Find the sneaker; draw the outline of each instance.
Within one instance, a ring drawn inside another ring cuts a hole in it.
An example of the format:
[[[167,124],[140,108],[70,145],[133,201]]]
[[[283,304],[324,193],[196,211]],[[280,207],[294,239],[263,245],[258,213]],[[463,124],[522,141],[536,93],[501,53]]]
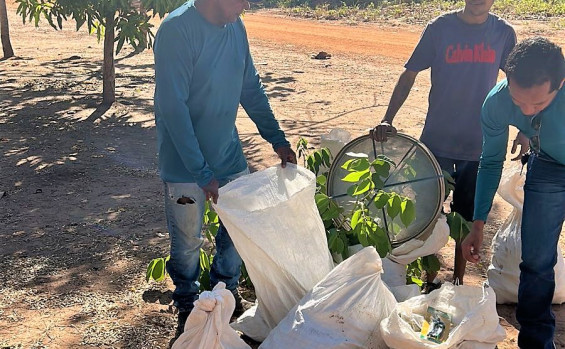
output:
[[[236,318],[240,316],[254,305],[254,303],[248,301],[243,298],[238,291],[234,291],[236,292],[232,292],[234,296],[235,300],[235,308],[233,314],[231,316]]]

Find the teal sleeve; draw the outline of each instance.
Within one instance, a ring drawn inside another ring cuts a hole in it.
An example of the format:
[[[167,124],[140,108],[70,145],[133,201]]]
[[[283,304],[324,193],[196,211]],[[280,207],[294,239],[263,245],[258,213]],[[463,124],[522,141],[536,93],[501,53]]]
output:
[[[194,130],[188,105],[190,85],[192,78],[194,63],[189,45],[178,43],[187,43],[186,39],[181,31],[169,22],[160,28],[154,49],[155,63],[155,104],[156,122],[161,124],[162,128],[166,131],[182,160],[184,166],[200,187],[208,184],[213,177],[213,173],[206,162],[199,146]]]
[[[275,150],[282,146],[290,146],[290,143],[286,140],[284,132],[280,128],[280,126],[274,115],[258,73],[254,65],[247,45],[247,54],[244,79],[240,102],[246,112],[256,125],[261,136],[272,145]]]
[[[488,96],[482,109],[481,118],[481,122],[483,137],[483,147],[480,162],[476,186],[474,210],[474,220],[479,220],[486,221],[489,212],[492,206],[493,200],[500,181],[505,158],[509,134],[509,126],[506,121],[507,115],[496,109],[496,101],[489,101]]]

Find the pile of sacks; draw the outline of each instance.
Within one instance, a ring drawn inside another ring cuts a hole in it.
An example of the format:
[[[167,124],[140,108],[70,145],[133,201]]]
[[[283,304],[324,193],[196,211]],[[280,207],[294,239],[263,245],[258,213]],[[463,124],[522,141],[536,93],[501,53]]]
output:
[[[449,234],[446,222],[442,219],[427,237],[411,241],[397,248],[385,259],[381,259],[373,247],[364,248],[334,268],[334,264],[328,249],[325,230],[314,201],[315,177],[309,170],[288,164],[285,169],[274,167],[239,178],[220,189],[219,201],[215,208],[227,229],[247,268],[249,275],[255,286],[257,304],[229,326],[229,315],[233,309],[231,295],[220,286],[211,293],[202,293],[203,305],[197,304],[186,325],[184,334],[177,341],[174,348],[246,348],[246,344],[235,338],[237,330],[256,340],[263,342],[260,348],[392,348],[448,348],[467,344],[469,348],[492,348],[504,338],[504,331],[499,324],[494,295],[491,288],[445,285],[428,295],[417,295],[417,288],[406,286],[406,265],[420,256],[437,252],[445,243]],[[423,325],[424,315],[430,305],[452,315],[452,326],[447,342],[436,344],[420,337],[419,330]]]

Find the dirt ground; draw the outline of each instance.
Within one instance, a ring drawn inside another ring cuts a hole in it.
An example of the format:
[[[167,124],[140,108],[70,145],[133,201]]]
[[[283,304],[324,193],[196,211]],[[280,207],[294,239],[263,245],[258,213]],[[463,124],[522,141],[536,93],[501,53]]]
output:
[[[162,185],[158,177],[152,94],[154,89],[152,52],[148,51],[136,55],[126,48],[117,58],[116,81],[118,102],[108,109],[100,108],[102,45],[83,30],[74,32],[74,23],[67,23],[64,30],[57,32],[44,23],[38,28],[24,24],[15,14],[15,6],[8,0],[11,40],[17,57],[0,61],[0,322],[0,348],[64,348],[83,347],[166,348],[174,330],[175,321],[169,306],[172,287],[170,280],[161,284],[144,282],[144,270],[150,259],[168,254],[168,239],[163,211]],[[245,14],[245,18],[254,57],[278,119],[293,145],[302,136],[317,146],[320,135],[334,128],[344,128],[359,137],[381,119],[402,66],[419,37],[422,26],[397,23],[358,24],[304,20],[286,17],[275,12],[260,11]],[[422,73],[395,122],[400,131],[418,137],[422,129],[427,103],[429,74]],[[255,171],[274,165],[277,160],[269,145],[261,139],[251,121],[241,112],[238,118],[238,128],[251,169]],[[549,36],[561,44],[565,43],[565,33],[554,29],[544,22],[515,22],[520,38],[536,34]],[[498,348],[516,348],[516,324],[511,306],[502,306],[498,309],[508,337]],[[485,245],[511,210],[499,198],[495,203]],[[443,280],[451,280],[453,247],[451,243],[441,251]],[[468,268],[468,284],[479,284],[485,280],[487,262]],[[557,345],[565,348],[565,310],[560,306],[556,308],[558,322]],[[313,60],[310,55],[325,50],[333,55],[330,60]]]

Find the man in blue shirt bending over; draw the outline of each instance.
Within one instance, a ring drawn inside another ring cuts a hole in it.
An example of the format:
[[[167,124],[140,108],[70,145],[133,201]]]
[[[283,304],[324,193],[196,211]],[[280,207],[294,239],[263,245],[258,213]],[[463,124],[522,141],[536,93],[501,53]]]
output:
[[[480,259],[479,254],[483,239],[483,228],[492,205],[494,195],[498,187],[506,154],[510,124],[530,138],[530,153],[525,184],[521,236],[522,258],[516,317],[521,326],[518,341],[519,347],[529,349],[554,348],[553,340],[555,328],[555,320],[551,307],[555,286],[554,269],[557,259],[558,242],[565,217],[565,91],[563,87],[565,79],[565,60],[560,47],[541,37],[534,37],[519,43],[509,55],[506,65],[507,80],[502,81],[491,90],[483,104],[481,121],[483,134],[483,147],[476,186],[474,220],[472,230],[462,244],[462,251],[465,259],[476,264]]]
[[[188,2],[168,15],[158,30],[154,47],[156,88],[155,93],[155,114],[158,142],[160,175],[165,185],[165,209],[171,246],[167,270],[176,287],[173,296],[174,305],[179,310],[177,336],[183,332],[186,320],[198,296],[199,286],[198,279],[200,271],[199,252],[203,242],[201,231],[205,200],[218,201],[218,189],[230,181],[249,172],[235,124],[240,103],[256,125],[261,136],[271,144],[285,166],[287,162],[296,163],[296,156],[274,116],[251,56],[246,31],[240,15],[249,5],[248,0],[198,0]],[[225,228],[221,225],[216,237],[216,252],[210,275],[212,286],[222,280],[236,298],[236,311],[241,310],[241,299],[237,290],[241,261]]]

